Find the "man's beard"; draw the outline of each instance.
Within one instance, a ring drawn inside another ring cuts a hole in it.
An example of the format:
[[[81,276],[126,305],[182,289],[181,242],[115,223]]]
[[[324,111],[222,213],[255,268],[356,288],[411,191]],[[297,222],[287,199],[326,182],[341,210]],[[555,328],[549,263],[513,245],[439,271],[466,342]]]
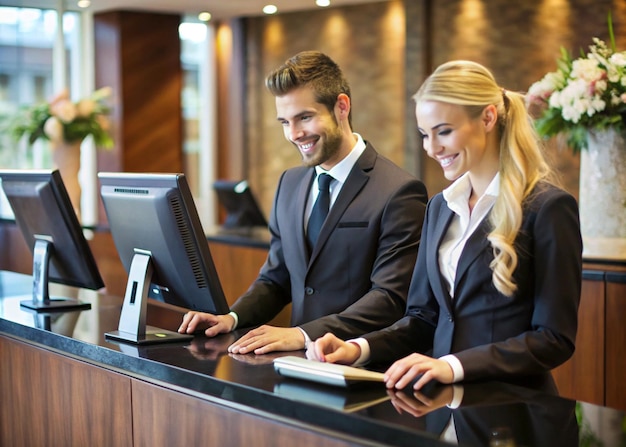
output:
[[[322,164],[334,157],[339,152],[342,142],[343,136],[338,126],[335,126],[333,129],[325,134],[324,142],[320,148],[309,157],[302,154],[302,158],[304,166],[313,167]]]

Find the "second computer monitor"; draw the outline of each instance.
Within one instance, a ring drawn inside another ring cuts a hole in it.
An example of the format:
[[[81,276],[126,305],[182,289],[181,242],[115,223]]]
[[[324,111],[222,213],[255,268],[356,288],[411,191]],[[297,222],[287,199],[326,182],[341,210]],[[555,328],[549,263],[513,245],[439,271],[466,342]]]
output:
[[[205,235],[185,175],[181,174],[99,173],[101,194],[114,242],[122,262],[129,275],[119,329],[116,333],[106,333],[111,337],[139,344],[166,341],[176,338],[176,334],[157,329],[146,328],[145,322],[146,312],[145,307],[148,294],[155,294],[167,303],[193,310],[225,315],[229,310],[211,255]]]
[[[233,181],[219,180],[214,183],[213,187],[217,194],[219,202],[223,205],[227,213],[223,226],[230,229],[235,228],[266,227],[268,224],[254,196],[251,191],[247,181]]]

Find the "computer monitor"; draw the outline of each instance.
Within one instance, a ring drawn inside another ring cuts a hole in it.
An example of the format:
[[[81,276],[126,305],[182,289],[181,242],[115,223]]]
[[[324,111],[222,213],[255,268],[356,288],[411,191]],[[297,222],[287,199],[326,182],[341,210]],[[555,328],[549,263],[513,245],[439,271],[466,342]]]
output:
[[[221,202],[227,213],[223,228],[243,228],[259,226],[267,227],[268,224],[246,180],[240,181],[233,181],[219,180],[214,182],[213,187],[217,194],[219,203]]]
[[[104,284],[95,261],[58,170],[0,170],[0,178],[2,187],[15,216],[15,220],[33,255],[33,298],[21,301],[21,306],[37,311],[65,311],[90,309],[91,305],[69,297],[49,297],[49,282],[96,290],[102,288]]]
[[[220,314],[228,313],[229,309],[215,268],[204,232],[186,178],[183,174],[102,173],[98,174],[101,186],[101,195],[113,239],[123,265],[128,273],[128,280],[118,330],[106,333],[107,337],[119,341],[140,344],[158,343],[193,338],[188,334],[182,334],[146,325],[147,301],[150,293],[167,303],[194,310]]]

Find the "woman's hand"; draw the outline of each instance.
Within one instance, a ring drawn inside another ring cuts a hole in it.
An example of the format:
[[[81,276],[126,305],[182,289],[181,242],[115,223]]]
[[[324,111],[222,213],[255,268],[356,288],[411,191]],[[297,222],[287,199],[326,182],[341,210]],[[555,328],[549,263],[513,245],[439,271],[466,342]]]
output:
[[[441,386],[434,395],[430,396],[417,391],[410,395],[402,391],[392,390],[387,391],[391,399],[391,403],[399,414],[405,412],[417,418],[421,417],[429,413],[452,403],[454,395],[453,386]]]
[[[395,362],[389,367],[385,373],[385,381],[387,388],[391,388],[402,389],[406,387],[421,375],[412,388],[416,390],[421,389],[425,384],[432,380],[436,380],[441,383],[445,384],[449,384],[453,383],[454,377],[452,367],[445,361],[432,358],[421,354],[414,353]]]
[[[361,350],[358,344],[344,341],[329,333],[328,333],[310,344],[306,352],[306,356],[308,359],[331,363],[350,365],[357,361],[361,354]]]

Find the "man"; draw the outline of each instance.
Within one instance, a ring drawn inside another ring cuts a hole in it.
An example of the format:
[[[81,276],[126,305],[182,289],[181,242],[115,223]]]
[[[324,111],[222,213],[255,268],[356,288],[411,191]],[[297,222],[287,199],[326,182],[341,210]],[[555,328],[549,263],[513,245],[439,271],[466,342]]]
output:
[[[349,85],[336,63],[320,52],[308,51],[296,55],[266,77],[266,87],[275,96],[278,121],[282,124],[285,136],[300,152],[304,166],[289,169],[282,174],[275,197],[269,224],[271,242],[267,259],[257,279],[226,315],[189,312],[183,319],[179,332],[189,334],[202,327],[208,337],[231,331],[236,328],[263,325],[250,331],[229,347],[229,352],[241,354],[304,349],[309,342],[329,331],[342,338],[354,337],[391,324],[404,315],[407,293],[416,257],[427,198],[426,187],[415,178],[380,155],[351,128],[351,101]],[[281,328],[265,325],[288,303],[292,303],[291,328]],[[327,194],[318,188],[318,176],[331,180]],[[331,207],[326,218],[316,210],[322,202]],[[316,241],[307,241],[316,234]]]

